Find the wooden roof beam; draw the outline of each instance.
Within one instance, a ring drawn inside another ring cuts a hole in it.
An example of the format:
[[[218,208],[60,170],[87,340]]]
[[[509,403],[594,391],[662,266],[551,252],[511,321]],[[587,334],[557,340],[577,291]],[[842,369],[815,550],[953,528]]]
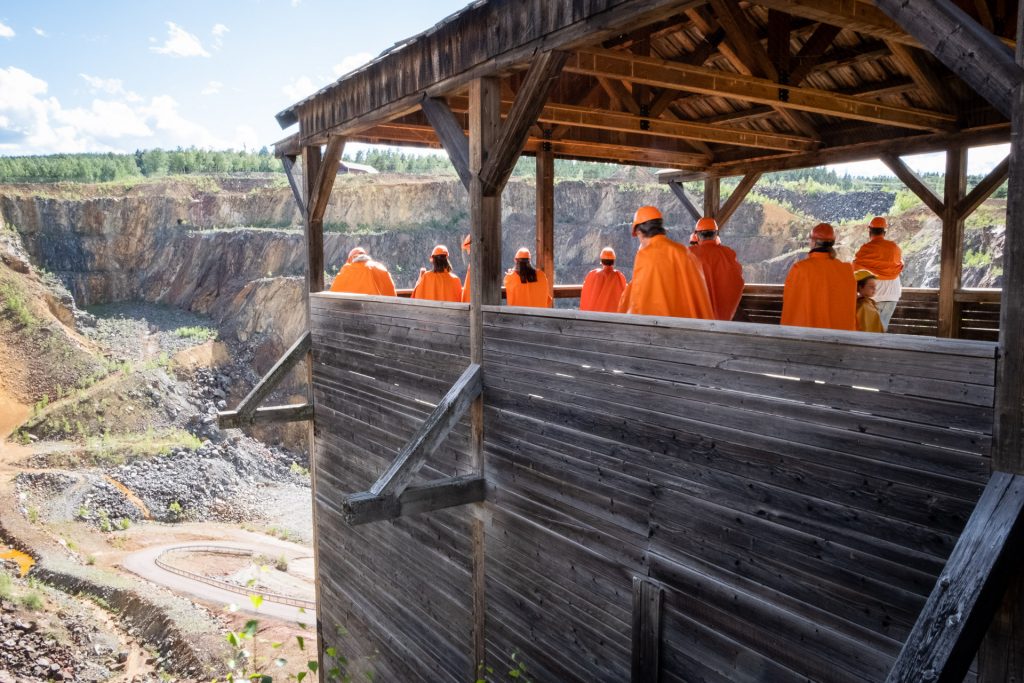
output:
[[[752,0],[757,4],[801,17],[842,27],[860,33],[915,46],[919,45],[918,38],[907,34],[900,25],[872,4],[856,0]]]
[[[912,78],[917,85],[927,105],[937,111],[951,112],[956,101],[949,89],[930,66],[923,61],[923,56],[916,53],[915,49],[889,40],[887,44],[897,65],[908,75]]]
[[[937,58],[1009,119],[1013,111],[1014,92],[1024,78],[1024,71],[1015,62],[1013,52],[996,37],[949,0],[875,0],[878,7],[917,39]]]
[[[706,68],[667,62],[659,59],[633,56],[611,51],[595,49],[581,49],[570,58],[565,68],[568,72],[596,76],[604,76],[661,87],[669,87],[706,95],[731,98],[814,113],[914,129],[938,131],[955,129],[955,118],[947,114],[868,101],[827,91],[801,87],[783,86],[767,79],[728,73]]]

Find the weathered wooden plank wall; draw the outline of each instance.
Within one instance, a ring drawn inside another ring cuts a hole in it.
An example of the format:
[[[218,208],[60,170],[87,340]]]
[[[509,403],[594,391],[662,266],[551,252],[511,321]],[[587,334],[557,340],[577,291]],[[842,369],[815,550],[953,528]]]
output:
[[[882,347],[873,335],[799,331],[767,326],[487,307],[485,319],[487,653],[489,662],[499,667],[517,652],[535,681],[629,680],[634,576],[648,577],[663,586],[661,680],[880,681],[912,625],[988,476],[995,346],[984,342],[888,337]],[[320,487],[322,616],[327,631],[339,620],[355,634],[351,646],[377,647],[377,668],[391,680],[463,680],[469,651],[467,518],[461,509],[350,529],[335,508],[341,495],[363,489],[380,473],[430,407],[465,368],[468,313],[463,305],[363,299],[324,294],[314,296],[313,331]],[[431,464],[433,474],[465,473],[465,428]]]

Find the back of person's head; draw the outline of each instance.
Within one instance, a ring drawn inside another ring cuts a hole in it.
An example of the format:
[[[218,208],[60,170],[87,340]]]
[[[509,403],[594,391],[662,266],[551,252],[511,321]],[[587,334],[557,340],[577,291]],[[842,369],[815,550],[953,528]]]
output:
[[[820,223],[811,230],[812,252],[824,252],[829,254],[831,258],[836,259],[836,253],[834,247],[836,238],[834,229],[829,223]]]
[[[356,247],[349,251],[346,261],[346,263],[352,263],[356,261],[362,257],[367,257],[366,259],[360,259],[363,260],[368,260],[368,259],[368,255],[365,249],[361,247]]]
[[[515,255],[515,271],[518,275],[521,283],[531,283],[537,281],[537,277],[536,270],[530,262],[532,256],[530,252],[527,248],[520,248]]]
[[[716,220],[711,217],[703,217],[697,221],[695,228],[695,232],[698,236],[700,241],[714,240],[717,235],[719,228]]]
[[[449,261],[449,253],[447,247],[444,245],[436,245],[431,255],[431,259],[433,266],[433,272],[439,272],[444,273],[452,271]]]
[[[604,266],[614,266],[616,255],[612,247],[604,247],[600,253],[599,259],[601,264]]]
[[[875,216],[869,223],[868,227],[870,236],[880,236],[885,234],[888,226],[886,218],[879,216]]]
[[[656,207],[650,206],[642,206],[634,214],[632,226],[632,235],[637,236],[638,234],[649,237],[665,233],[662,214]]]

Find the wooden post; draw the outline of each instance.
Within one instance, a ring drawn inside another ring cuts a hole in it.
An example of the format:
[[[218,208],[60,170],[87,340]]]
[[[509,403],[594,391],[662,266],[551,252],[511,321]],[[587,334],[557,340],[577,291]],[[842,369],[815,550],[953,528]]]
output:
[[[546,273],[552,295],[555,282],[554,249],[554,155],[545,142],[545,149],[538,150],[536,158],[536,266]]]
[[[489,77],[471,81],[469,89],[469,155],[471,176],[470,189],[470,218],[472,229],[472,271],[470,317],[470,361],[476,364],[483,364],[483,306],[501,304],[501,210],[501,187],[492,195],[485,195],[485,186],[480,177],[501,130],[500,83],[497,78]],[[471,527],[472,545],[472,669],[468,674],[474,681],[478,676],[477,667],[484,662],[486,652],[485,629],[486,604],[485,599],[485,549],[484,506],[476,503]],[[485,477],[483,395],[473,402],[471,409],[471,462],[478,475]]]
[[[718,177],[706,178],[704,184],[705,185],[703,203],[703,213],[704,217],[710,217],[714,218],[718,215],[720,206],[720,180]]]
[[[307,210],[305,218],[305,238],[307,253],[307,267],[306,280],[308,293],[318,292],[324,290],[323,245],[323,226],[322,217],[318,220],[311,215],[311,208],[316,196],[316,184],[322,161],[321,150],[319,146],[305,146],[302,153],[303,161],[303,178],[305,206]],[[309,309],[309,296],[306,299],[308,315]]]
[[[958,308],[955,298],[955,292],[960,287],[962,272],[963,253],[964,219],[956,210],[966,191],[966,172],[967,150],[963,147],[955,147],[947,150],[944,201],[943,203],[940,278],[938,312],[938,337],[957,337],[959,330]]]

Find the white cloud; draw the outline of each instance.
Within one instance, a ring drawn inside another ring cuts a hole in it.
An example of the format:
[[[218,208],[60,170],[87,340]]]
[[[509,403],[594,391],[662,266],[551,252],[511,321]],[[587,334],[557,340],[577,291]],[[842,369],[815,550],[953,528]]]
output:
[[[0,22],[0,38],[12,38],[16,35],[14,30],[9,26],[5,25],[4,23]]]
[[[162,46],[150,47],[151,51],[161,54],[166,54],[178,57],[209,57],[210,55],[204,48],[198,37],[186,31],[172,22],[167,22],[168,34],[166,41]]]
[[[339,77],[352,71],[367,63],[372,59],[372,55],[366,51],[344,57],[341,62],[333,66],[333,71],[335,75]]]
[[[43,29],[38,27],[33,27],[33,30],[35,34],[41,37],[48,37],[49,34]]]
[[[219,23],[214,25],[211,31],[213,37],[213,49],[218,50],[222,47],[223,41],[223,36],[231,30],[224,24]]]
[[[47,95],[48,83],[16,67],[0,68],[0,154],[32,154],[117,151],[126,152],[142,147],[201,147],[224,148],[228,142],[211,133],[208,129],[182,115],[175,100],[165,94],[146,101],[126,90],[118,79],[105,79],[83,75],[86,81],[104,95],[93,100],[88,107],[64,108],[57,98]],[[240,132],[238,136],[241,141],[254,136]]]
[[[316,89],[311,79],[307,76],[303,76],[290,83],[282,87],[282,92],[286,95],[293,101],[298,101],[313,93]]]
[[[301,2],[301,0],[291,0],[291,6],[293,7],[297,7]]]
[[[212,95],[220,93],[223,87],[223,83],[219,81],[209,81],[207,85],[203,89],[201,92],[202,95]]]

